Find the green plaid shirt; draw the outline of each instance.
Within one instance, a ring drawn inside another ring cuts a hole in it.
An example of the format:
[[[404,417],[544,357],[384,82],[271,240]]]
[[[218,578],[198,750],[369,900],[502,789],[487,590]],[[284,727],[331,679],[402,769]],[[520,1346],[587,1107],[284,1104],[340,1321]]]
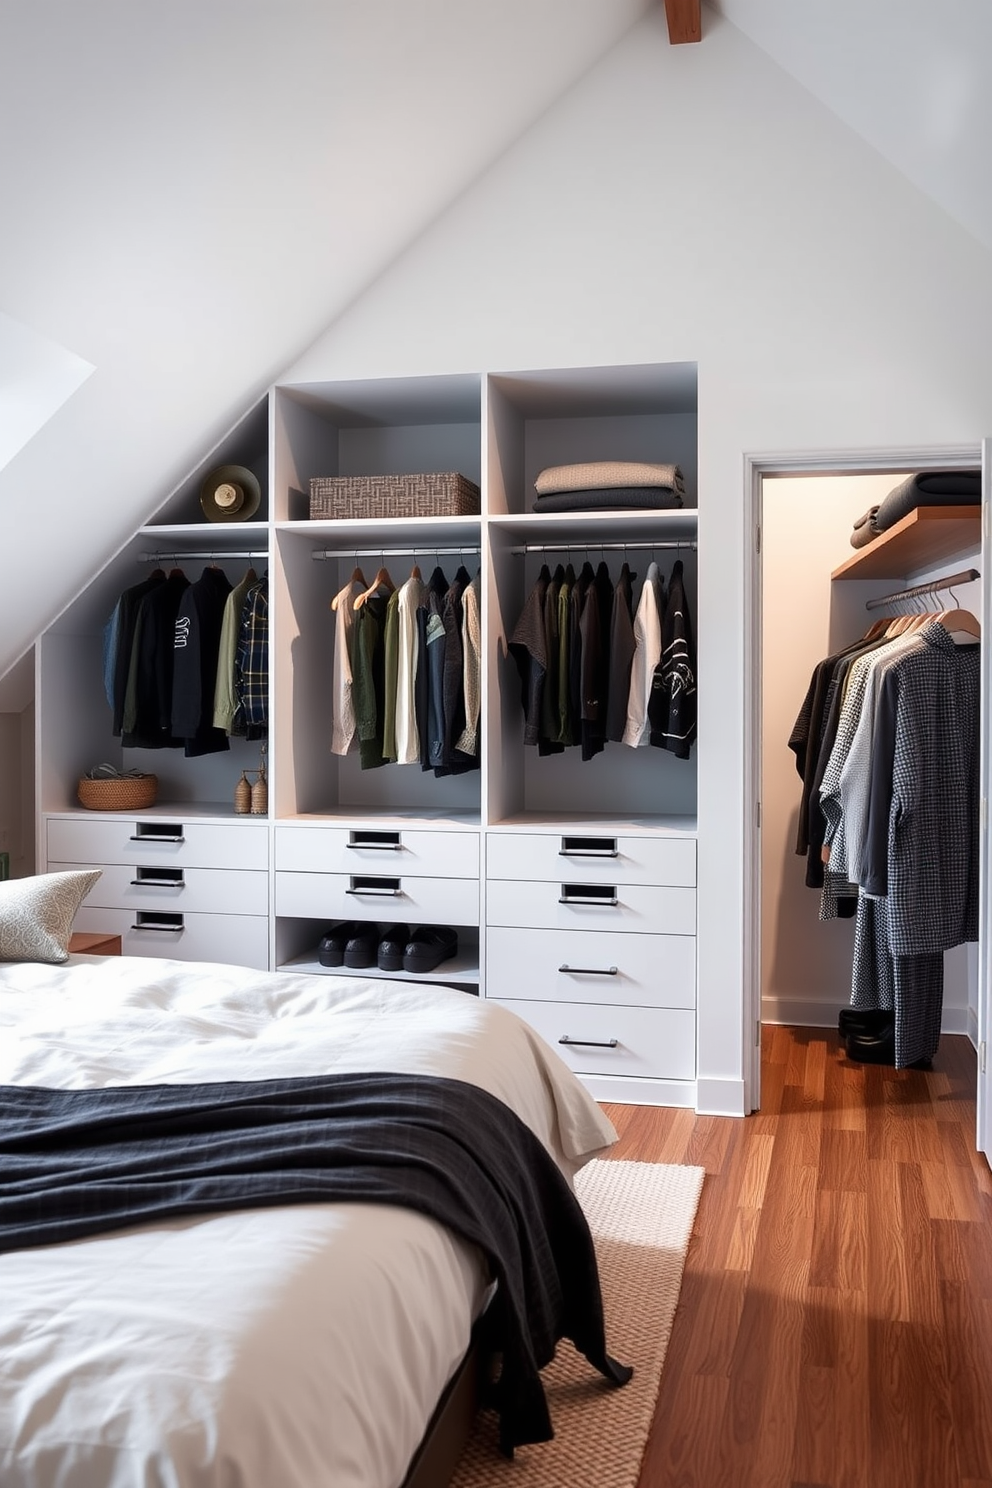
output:
[[[237,722],[243,726],[244,736],[250,739],[263,738],[267,729],[268,707],[268,578],[264,576],[246,592],[241,614],[236,655],[236,668],[238,699]]]

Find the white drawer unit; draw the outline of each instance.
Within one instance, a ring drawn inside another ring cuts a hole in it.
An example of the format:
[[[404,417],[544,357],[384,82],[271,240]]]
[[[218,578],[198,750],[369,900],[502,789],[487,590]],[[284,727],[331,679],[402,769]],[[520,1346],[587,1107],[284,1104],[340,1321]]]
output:
[[[561,1002],[512,1000],[505,1005],[527,1021],[578,1074],[689,1081],[695,1078],[695,1016],[692,1010],[619,1006]]]
[[[399,877],[478,878],[480,865],[479,832],[396,828],[281,825],[275,831],[275,869],[280,870],[352,875],[365,873]]]
[[[268,915],[269,878],[264,870],[237,871],[151,864],[126,865],[103,864],[100,878],[86,897],[86,904],[95,907],[262,916]],[[49,863],[49,872],[77,868],[79,864]]]
[[[695,1080],[696,939],[696,841],[690,836],[589,830],[585,825],[573,831],[494,831],[487,833],[485,995],[513,1007],[556,1047],[601,1098],[650,1099],[654,1090],[668,1098],[693,1099],[689,1083]]]
[[[277,916],[320,919],[350,919],[474,926],[480,924],[479,878],[436,878],[363,871],[343,874],[285,871],[277,870],[275,877],[275,912]]]
[[[160,908],[149,910],[91,907],[87,899],[74,919],[75,930],[121,935],[123,955],[158,957],[180,960],[229,963],[265,970],[269,963],[268,916],[195,913]]]
[[[695,1007],[695,940],[692,936],[605,934],[490,928],[487,937],[486,964],[487,995],[501,1000],[542,999],[556,1001],[687,1008]]]
[[[696,842],[690,838],[615,835],[608,832],[564,832],[557,834],[530,832],[489,832],[487,839],[487,876],[492,879],[562,880],[692,887],[696,885]]]
[[[49,817],[47,824],[47,859],[71,864],[178,865],[220,869],[268,869],[268,828],[263,822],[204,823],[175,818],[114,817]]]
[[[582,882],[512,882],[508,880],[489,880],[486,891],[488,925],[607,932],[618,931],[695,936],[695,890],[691,888],[662,888],[614,881],[606,884]]]

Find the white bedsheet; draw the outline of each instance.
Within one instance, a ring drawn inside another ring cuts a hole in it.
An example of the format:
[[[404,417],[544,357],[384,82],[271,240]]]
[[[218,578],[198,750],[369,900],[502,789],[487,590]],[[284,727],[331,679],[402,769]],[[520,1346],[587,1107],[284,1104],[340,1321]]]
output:
[[[480,1256],[436,1223],[404,1209],[361,1204],[312,1204],[171,1221],[66,1244],[0,1255],[0,1485],[11,1488],[394,1488],[401,1482],[439,1394],[464,1352],[487,1286]],[[615,1139],[613,1128],[562,1061],[507,1009],[449,989],[389,981],[258,972],[242,968],[141,958],[76,958],[61,967],[21,964],[0,967],[0,1083],[70,1088],[278,1077],[361,1070],[424,1072],[470,1081],[500,1098],[532,1127],[568,1174]]]

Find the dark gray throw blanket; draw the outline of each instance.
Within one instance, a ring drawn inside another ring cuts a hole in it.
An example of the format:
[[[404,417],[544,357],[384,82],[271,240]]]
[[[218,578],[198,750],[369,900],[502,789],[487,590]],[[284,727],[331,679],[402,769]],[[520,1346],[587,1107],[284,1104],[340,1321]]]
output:
[[[262,1081],[71,1090],[0,1086],[0,1251],[46,1245],[170,1217],[252,1207],[339,1200],[400,1205],[428,1215],[483,1250],[498,1286],[491,1308],[502,1366],[493,1403],[500,1415],[500,1448],[550,1439],[553,1433],[539,1370],[552,1360],[558,1340],[568,1338],[614,1384],[625,1384],[632,1372],[607,1355],[598,1269],[588,1223],[564,1176],[536,1136],[504,1103],[469,1083],[438,1077],[373,1073]]]

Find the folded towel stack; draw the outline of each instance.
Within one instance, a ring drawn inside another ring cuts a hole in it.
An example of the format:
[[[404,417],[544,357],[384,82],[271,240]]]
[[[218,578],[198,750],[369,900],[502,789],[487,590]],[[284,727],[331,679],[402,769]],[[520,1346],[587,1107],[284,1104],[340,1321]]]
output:
[[[532,507],[537,512],[622,509],[661,509],[682,507],[685,493],[684,475],[677,464],[657,464],[641,462],[606,461],[550,467],[542,470],[535,481],[536,498]]]
[[[888,493],[881,503],[872,507],[855,522],[850,541],[854,548],[864,547],[919,506],[956,505],[978,505],[981,501],[981,473],[979,469],[925,471],[908,476]]]

